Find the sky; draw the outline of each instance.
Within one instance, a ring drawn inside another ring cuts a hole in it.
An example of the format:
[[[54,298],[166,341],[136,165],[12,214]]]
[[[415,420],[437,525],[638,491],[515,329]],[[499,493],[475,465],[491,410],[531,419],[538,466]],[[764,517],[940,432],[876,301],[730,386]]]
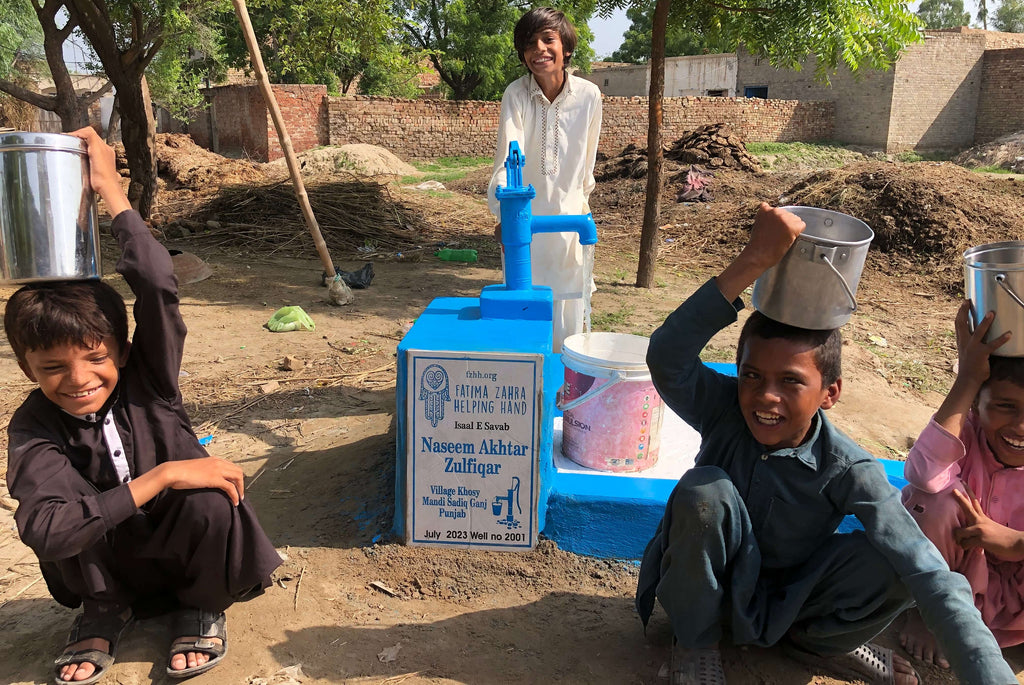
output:
[[[589,25],[595,37],[593,48],[597,60],[607,57],[621,45],[624,31],[629,27],[630,21],[626,18],[625,10],[617,10],[607,19],[596,17],[591,19]],[[976,24],[977,0],[964,0],[965,11],[971,14],[972,24]],[[919,3],[915,1],[910,3],[911,9],[916,9]],[[990,5],[990,13],[997,3],[993,1]]]
[[[596,16],[588,22],[589,26],[595,37],[592,47],[597,60],[603,59],[619,48],[622,42],[623,34],[630,24],[624,9],[616,10],[607,20]]]

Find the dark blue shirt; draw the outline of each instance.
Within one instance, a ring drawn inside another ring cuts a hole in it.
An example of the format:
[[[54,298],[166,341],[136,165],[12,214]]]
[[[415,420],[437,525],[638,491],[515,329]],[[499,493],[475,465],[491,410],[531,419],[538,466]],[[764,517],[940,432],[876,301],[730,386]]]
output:
[[[843,517],[851,513],[859,519],[871,544],[887,558],[912,594],[922,614],[963,683],[1005,684],[1017,682],[973,602],[973,596],[965,577],[952,571],[900,502],[900,492],[889,483],[881,463],[832,425],[820,408],[816,414],[810,435],[799,447],[769,450],[755,440],[740,411],[736,378],[717,373],[701,363],[698,354],[718,331],[735,322],[743,301],[728,302],[711,279],[678,308],[652,336],[647,359],[656,388],[667,405],[702,435],[696,465],[716,466],[727,472],[746,503],[765,570],[798,566],[836,530]]]

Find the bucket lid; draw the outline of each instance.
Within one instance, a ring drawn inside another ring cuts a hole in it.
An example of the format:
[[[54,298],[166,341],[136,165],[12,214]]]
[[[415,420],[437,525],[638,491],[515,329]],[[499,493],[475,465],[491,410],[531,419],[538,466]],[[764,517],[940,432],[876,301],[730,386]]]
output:
[[[843,213],[820,208],[803,206],[783,206],[784,209],[800,217],[807,225],[800,237],[818,244],[830,246],[847,246],[854,247],[868,244],[874,239],[874,232],[864,221]]]
[[[86,155],[88,150],[85,141],[77,137],[63,134],[36,132],[18,131],[0,134],[0,153],[18,150],[51,150],[71,152]]]
[[[637,371],[647,374],[646,356],[650,338],[629,334],[606,332],[591,332],[571,335],[563,341],[562,353],[563,361],[568,366],[573,366],[572,362],[583,365],[625,371]]]
[[[1003,271],[1011,271],[1024,270],[1024,241],[1004,241],[985,244],[970,248],[963,253],[963,257],[966,267],[976,269],[994,268]]]

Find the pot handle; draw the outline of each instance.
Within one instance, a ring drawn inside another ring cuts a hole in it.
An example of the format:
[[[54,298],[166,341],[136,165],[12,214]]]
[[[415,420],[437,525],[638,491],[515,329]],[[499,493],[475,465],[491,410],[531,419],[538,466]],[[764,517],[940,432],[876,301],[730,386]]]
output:
[[[1000,273],[994,277],[997,283],[1020,307],[1024,308],[1024,301],[1020,298],[1006,281],[1006,274]]]
[[[556,399],[556,405],[560,411],[568,411],[588,401],[612,386],[624,380],[625,376],[620,372],[615,372],[607,382],[566,403],[562,404],[562,398],[566,389],[567,383],[562,386],[557,392]]]
[[[851,305],[851,312],[857,312],[857,302],[854,294],[843,275],[834,265],[827,255],[823,254],[819,254],[821,259],[833,272],[839,279],[842,286],[846,293]],[[1024,307],[1024,302],[1020,304]]]

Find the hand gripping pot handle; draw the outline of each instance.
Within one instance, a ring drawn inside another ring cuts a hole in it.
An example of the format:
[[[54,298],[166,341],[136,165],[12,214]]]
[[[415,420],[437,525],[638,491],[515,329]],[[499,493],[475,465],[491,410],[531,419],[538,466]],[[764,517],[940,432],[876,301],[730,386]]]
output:
[[[1000,273],[994,277],[996,282],[1014,301],[1020,307],[1024,308],[1024,302],[1006,281],[1006,274]]]
[[[562,399],[568,387],[569,383],[567,382],[558,390],[556,398],[556,404],[559,410],[564,412],[572,409],[592,399],[601,393],[622,381],[626,380],[626,375],[621,372],[614,372],[607,382],[591,389],[582,395],[568,402],[563,404]]]

